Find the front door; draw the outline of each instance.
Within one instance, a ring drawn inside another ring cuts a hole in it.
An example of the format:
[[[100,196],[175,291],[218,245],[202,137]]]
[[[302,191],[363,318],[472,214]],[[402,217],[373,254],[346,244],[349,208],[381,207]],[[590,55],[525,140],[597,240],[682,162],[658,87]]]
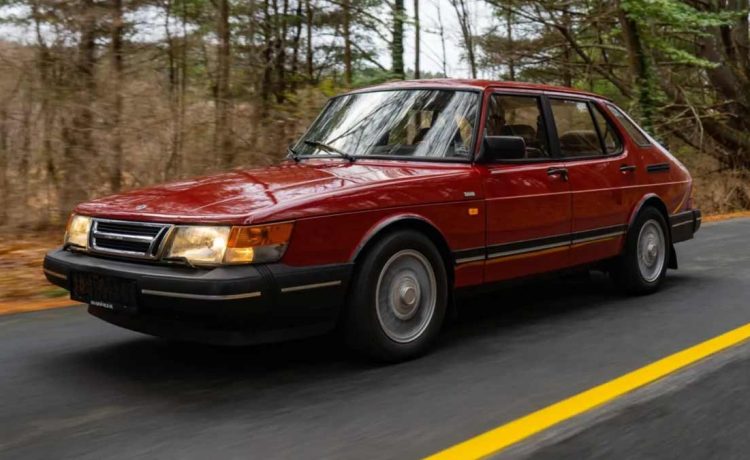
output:
[[[508,158],[497,164],[486,164],[483,169],[486,202],[487,252],[488,258],[485,264],[485,282],[499,281],[563,268],[569,265],[569,257],[571,222],[571,194],[565,164],[553,155],[547,121],[549,115],[543,104],[543,96],[537,94],[519,93],[497,93],[490,95],[484,134],[488,136],[519,136],[524,138],[527,148],[523,158]]]

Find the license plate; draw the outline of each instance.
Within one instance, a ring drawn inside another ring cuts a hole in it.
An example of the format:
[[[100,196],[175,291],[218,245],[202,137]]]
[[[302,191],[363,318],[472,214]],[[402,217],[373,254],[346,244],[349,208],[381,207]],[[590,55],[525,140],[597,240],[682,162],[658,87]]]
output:
[[[92,305],[114,311],[134,311],[137,307],[136,285],[135,281],[128,280],[88,273],[75,273],[72,278],[71,295],[71,299]]]

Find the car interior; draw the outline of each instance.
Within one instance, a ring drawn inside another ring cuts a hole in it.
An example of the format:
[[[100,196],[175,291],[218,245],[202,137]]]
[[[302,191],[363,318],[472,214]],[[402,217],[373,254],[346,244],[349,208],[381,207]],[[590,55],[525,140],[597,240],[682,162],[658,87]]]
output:
[[[449,116],[443,114],[451,100],[447,97],[435,99],[426,105],[410,111],[403,121],[384,133],[371,152],[372,155],[417,156],[427,155],[445,158],[469,158],[471,154],[471,145],[474,129],[474,115],[470,113],[466,114],[455,113],[450,120],[445,119]],[[439,155],[432,151],[438,148],[446,148],[445,152]],[[431,152],[419,148],[425,144],[429,145]]]
[[[485,132],[487,136],[515,136],[522,137],[526,144],[526,152],[524,158],[533,159],[548,158],[550,157],[546,126],[542,115],[538,98],[530,96],[493,95],[490,101],[488,116]],[[519,159],[517,158],[505,158],[509,159]]]

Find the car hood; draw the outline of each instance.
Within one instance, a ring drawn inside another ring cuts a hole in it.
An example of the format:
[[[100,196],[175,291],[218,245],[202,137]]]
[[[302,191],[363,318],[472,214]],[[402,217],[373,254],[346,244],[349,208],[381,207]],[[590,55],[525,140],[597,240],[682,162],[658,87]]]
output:
[[[384,161],[380,162],[361,160],[353,163],[336,160],[312,160],[299,163],[288,162],[278,166],[240,170],[135,190],[94,200],[80,205],[76,208],[75,213],[105,218],[146,221],[241,224],[256,222],[301,218],[307,216],[339,212],[358,211],[375,208],[464,199],[463,191],[451,184],[472,173],[470,165]],[[440,184],[440,190],[433,189]]]

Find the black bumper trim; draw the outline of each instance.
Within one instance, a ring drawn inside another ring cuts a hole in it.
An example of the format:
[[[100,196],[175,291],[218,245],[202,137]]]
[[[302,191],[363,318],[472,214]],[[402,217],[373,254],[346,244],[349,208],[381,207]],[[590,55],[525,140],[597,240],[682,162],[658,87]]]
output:
[[[43,271],[50,282],[69,290],[72,282],[71,274],[88,273],[135,283],[137,293],[136,306],[114,312],[100,306],[89,306],[89,312],[106,321],[133,330],[164,337],[213,343],[246,344],[300,337],[334,327],[345,301],[353,264],[344,264],[306,267],[293,267],[281,264],[218,267],[213,269],[195,269],[187,267],[108,259],[59,249],[46,254]]]
[[[677,243],[689,240],[693,238],[695,233],[699,230],[702,222],[702,215],[700,210],[690,210],[670,216],[670,222],[672,241],[673,243]]]

